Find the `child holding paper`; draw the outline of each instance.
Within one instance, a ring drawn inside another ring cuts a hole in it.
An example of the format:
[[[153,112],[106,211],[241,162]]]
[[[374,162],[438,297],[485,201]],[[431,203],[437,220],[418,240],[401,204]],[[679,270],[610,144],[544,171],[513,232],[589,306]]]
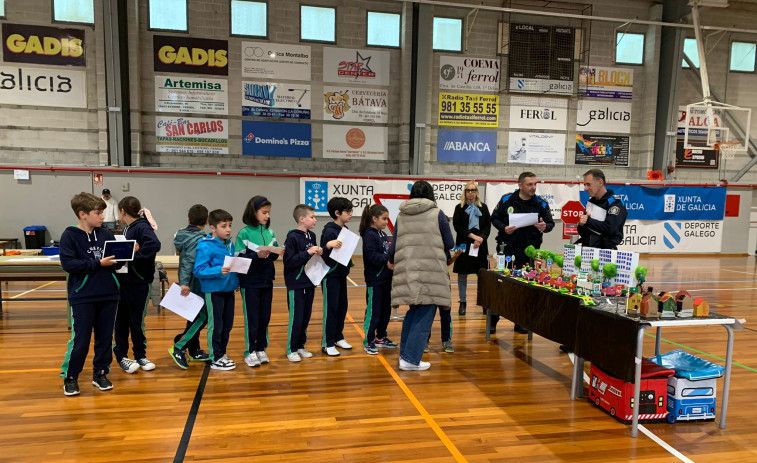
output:
[[[273,290],[273,281],[275,277],[274,261],[280,256],[268,250],[259,249],[259,247],[278,246],[273,230],[269,229],[270,221],[271,202],[264,196],[255,196],[249,200],[243,215],[243,221],[247,226],[240,231],[235,242],[235,247],[239,252],[239,256],[252,259],[248,273],[239,275],[243,304],[246,339],[246,349],[244,353],[244,361],[250,367],[257,367],[270,361],[265,351],[268,345],[268,327],[270,322]]]
[[[353,261],[349,260],[349,265],[344,265],[330,258],[332,251],[342,247],[342,243],[338,238],[343,229],[352,218],[352,204],[349,199],[342,197],[334,197],[327,203],[327,210],[334,221],[325,225],[321,239],[321,246],[324,250],[323,255],[324,262],[331,268],[322,282],[323,302],[324,312],[322,324],[323,329],[322,342],[322,352],[330,356],[339,356],[340,352],[335,348],[352,349],[351,345],[344,339],[343,331],[344,323],[348,308],[347,287],[347,277]]]
[[[292,215],[298,226],[288,233],[284,246],[285,250],[283,259],[285,284],[287,288],[287,297],[289,314],[287,352],[287,358],[292,362],[300,362],[302,358],[309,358],[313,355],[304,348],[307,338],[306,333],[312,311],[315,287],[308,277],[305,272],[305,266],[314,254],[321,255],[323,251],[317,244],[316,235],[312,230],[316,224],[314,210],[310,205],[300,204],[295,207]]]

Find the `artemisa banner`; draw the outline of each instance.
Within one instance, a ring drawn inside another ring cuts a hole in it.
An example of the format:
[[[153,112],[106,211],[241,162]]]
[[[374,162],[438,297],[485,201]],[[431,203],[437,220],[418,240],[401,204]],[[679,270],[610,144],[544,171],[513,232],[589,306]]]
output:
[[[0,104],[55,107],[87,108],[86,89],[86,72],[82,70],[64,69],[59,68],[51,69],[15,66],[0,66]]]
[[[499,95],[465,94],[440,92],[439,97],[439,113],[438,124],[441,126],[460,126],[490,128],[498,128],[499,102]]]
[[[450,56],[440,56],[440,63],[439,87],[442,89],[453,90],[461,90],[491,92],[498,92],[500,79],[500,63],[499,59],[493,58],[485,58]]]
[[[242,108],[242,115],[247,116],[297,119],[311,119],[311,92],[310,85],[263,82],[242,82],[242,93],[243,97]]]
[[[512,96],[510,102],[510,128],[545,130],[566,130],[568,117],[567,100],[556,98],[520,97]]]
[[[228,154],[228,125],[226,120],[219,119],[162,117],[156,117],[156,151],[161,152],[204,154]]]
[[[624,229],[624,238],[618,248],[624,250],[646,253],[717,253],[721,251],[723,235],[723,222],[702,220],[684,221],[669,220],[663,221],[627,220]]]
[[[3,57],[3,62],[44,64],[49,65],[63,65],[86,66],[85,43],[85,31],[81,29],[61,28],[33,25],[27,25],[2,23]]]
[[[588,99],[579,100],[577,115],[576,130],[580,133],[585,133],[598,132],[603,133],[607,132],[612,133],[630,133],[631,129],[631,115],[632,103],[626,103],[586,100]]]
[[[334,86],[324,86],[323,102],[324,120],[328,121],[335,120],[366,123],[386,123],[388,119],[388,90],[377,88]]]
[[[725,209],[726,187],[671,187],[653,188],[634,185],[609,185],[608,189],[613,191],[621,200],[628,210],[628,219],[632,220],[719,221],[723,220]],[[581,201],[584,205],[588,199],[588,193],[581,191]]]
[[[196,77],[174,77],[157,75],[155,79],[155,101],[156,111],[161,112],[200,113],[224,115],[228,114],[228,89],[227,80]]]
[[[560,165],[564,164],[565,154],[566,138],[565,134],[532,133],[530,132],[509,132],[508,155],[508,162],[513,163],[543,164],[556,165]]]
[[[578,201],[580,192],[582,188],[579,184],[561,184],[539,183],[537,186],[536,194],[549,203],[551,213],[554,220],[560,220],[562,207],[569,201]],[[503,196],[514,192],[518,187],[518,183],[492,183],[486,183],[486,202],[491,212]]]
[[[154,59],[154,72],[171,72],[197,74],[228,75],[228,41],[223,40],[201,39],[186,37],[153,35]]]
[[[442,162],[496,163],[497,139],[497,131],[477,131],[449,130],[441,129],[438,131],[437,144],[437,161]]]
[[[242,155],[311,158],[312,156],[312,138],[311,125],[295,123],[255,121],[242,120]]]
[[[380,127],[336,125],[323,125],[323,158],[382,160],[387,159],[388,128]]]
[[[349,48],[338,48],[324,47],[323,52],[323,82],[337,82],[353,84],[366,84],[388,86],[390,82],[390,55],[389,51],[355,49]]]
[[[311,80],[311,46],[258,42],[242,42],[242,76],[266,80]]]
[[[590,66],[582,66],[579,71],[579,94],[584,97],[595,98],[632,99],[633,87],[633,69]]]
[[[576,134],[575,164],[629,167],[629,137],[621,136],[581,134]]]

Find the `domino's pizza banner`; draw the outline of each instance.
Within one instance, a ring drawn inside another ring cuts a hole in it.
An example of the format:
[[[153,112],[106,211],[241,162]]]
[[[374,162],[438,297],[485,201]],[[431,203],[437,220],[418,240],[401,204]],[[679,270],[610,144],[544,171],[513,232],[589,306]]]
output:
[[[725,209],[726,187],[674,187],[654,188],[626,185],[610,185],[609,189],[618,195],[628,210],[628,220],[652,220],[656,221],[667,220],[685,221],[689,220],[700,221],[716,221],[723,220]],[[584,205],[588,200],[588,194],[584,191],[580,192],[580,200]]]

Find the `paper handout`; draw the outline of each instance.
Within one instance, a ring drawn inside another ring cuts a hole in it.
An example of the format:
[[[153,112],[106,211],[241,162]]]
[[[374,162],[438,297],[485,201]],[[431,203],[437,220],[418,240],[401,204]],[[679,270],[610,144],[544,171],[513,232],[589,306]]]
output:
[[[324,277],[328,272],[330,268],[323,260],[320,255],[314,254],[310,259],[305,266],[305,271],[306,275],[315,286],[318,286]]]
[[[336,239],[342,242],[341,248],[337,248],[332,250],[329,257],[339,263],[345,266],[348,266],[359,240],[359,236],[345,227],[344,226]]]
[[[471,245],[470,249],[469,250],[469,256],[472,257],[476,257],[480,254],[479,253],[480,246],[476,247]]]
[[[225,256],[223,267],[229,267],[231,272],[241,273],[246,274],[248,271],[252,261],[251,259],[240,257]]]
[[[180,316],[190,321],[194,320],[197,316],[204,304],[204,299],[196,294],[190,292],[186,297],[181,295],[181,287],[175,283],[173,283],[159,304]]]
[[[586,207],[586,212],[590,214],[590,217],[596,220],[601,222],[605,221],[607,211],[591,202],[587,202]]]
[[[268,251],[275,254],[280,255],[283,253],[284,249],[283,247],[273,246],[260,246],[254,243],[249,241],[245,241],[247,248],[254,252],[264,251]]]
[[[515,226],[519,228],[534,225],[538,222],[538,213],[509,213],[509,226]]]

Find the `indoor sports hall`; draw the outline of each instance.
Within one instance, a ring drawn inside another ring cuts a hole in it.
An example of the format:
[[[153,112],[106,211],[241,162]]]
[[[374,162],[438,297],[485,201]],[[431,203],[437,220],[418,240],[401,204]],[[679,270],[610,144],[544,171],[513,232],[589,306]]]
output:
[[[752,386],[757,387],[757,337],[753,323],[757,276],[757,130],[751,114],[757,103],[757,0],[500,1],[490,0],[0,0],[0,384],[0,462],[218,461],[473,462],[757,462],[757,414]],[[187,251],[181,239],[189,230],[197,244]],[[257,293],[269,295],[268,302],[251,302]]]

